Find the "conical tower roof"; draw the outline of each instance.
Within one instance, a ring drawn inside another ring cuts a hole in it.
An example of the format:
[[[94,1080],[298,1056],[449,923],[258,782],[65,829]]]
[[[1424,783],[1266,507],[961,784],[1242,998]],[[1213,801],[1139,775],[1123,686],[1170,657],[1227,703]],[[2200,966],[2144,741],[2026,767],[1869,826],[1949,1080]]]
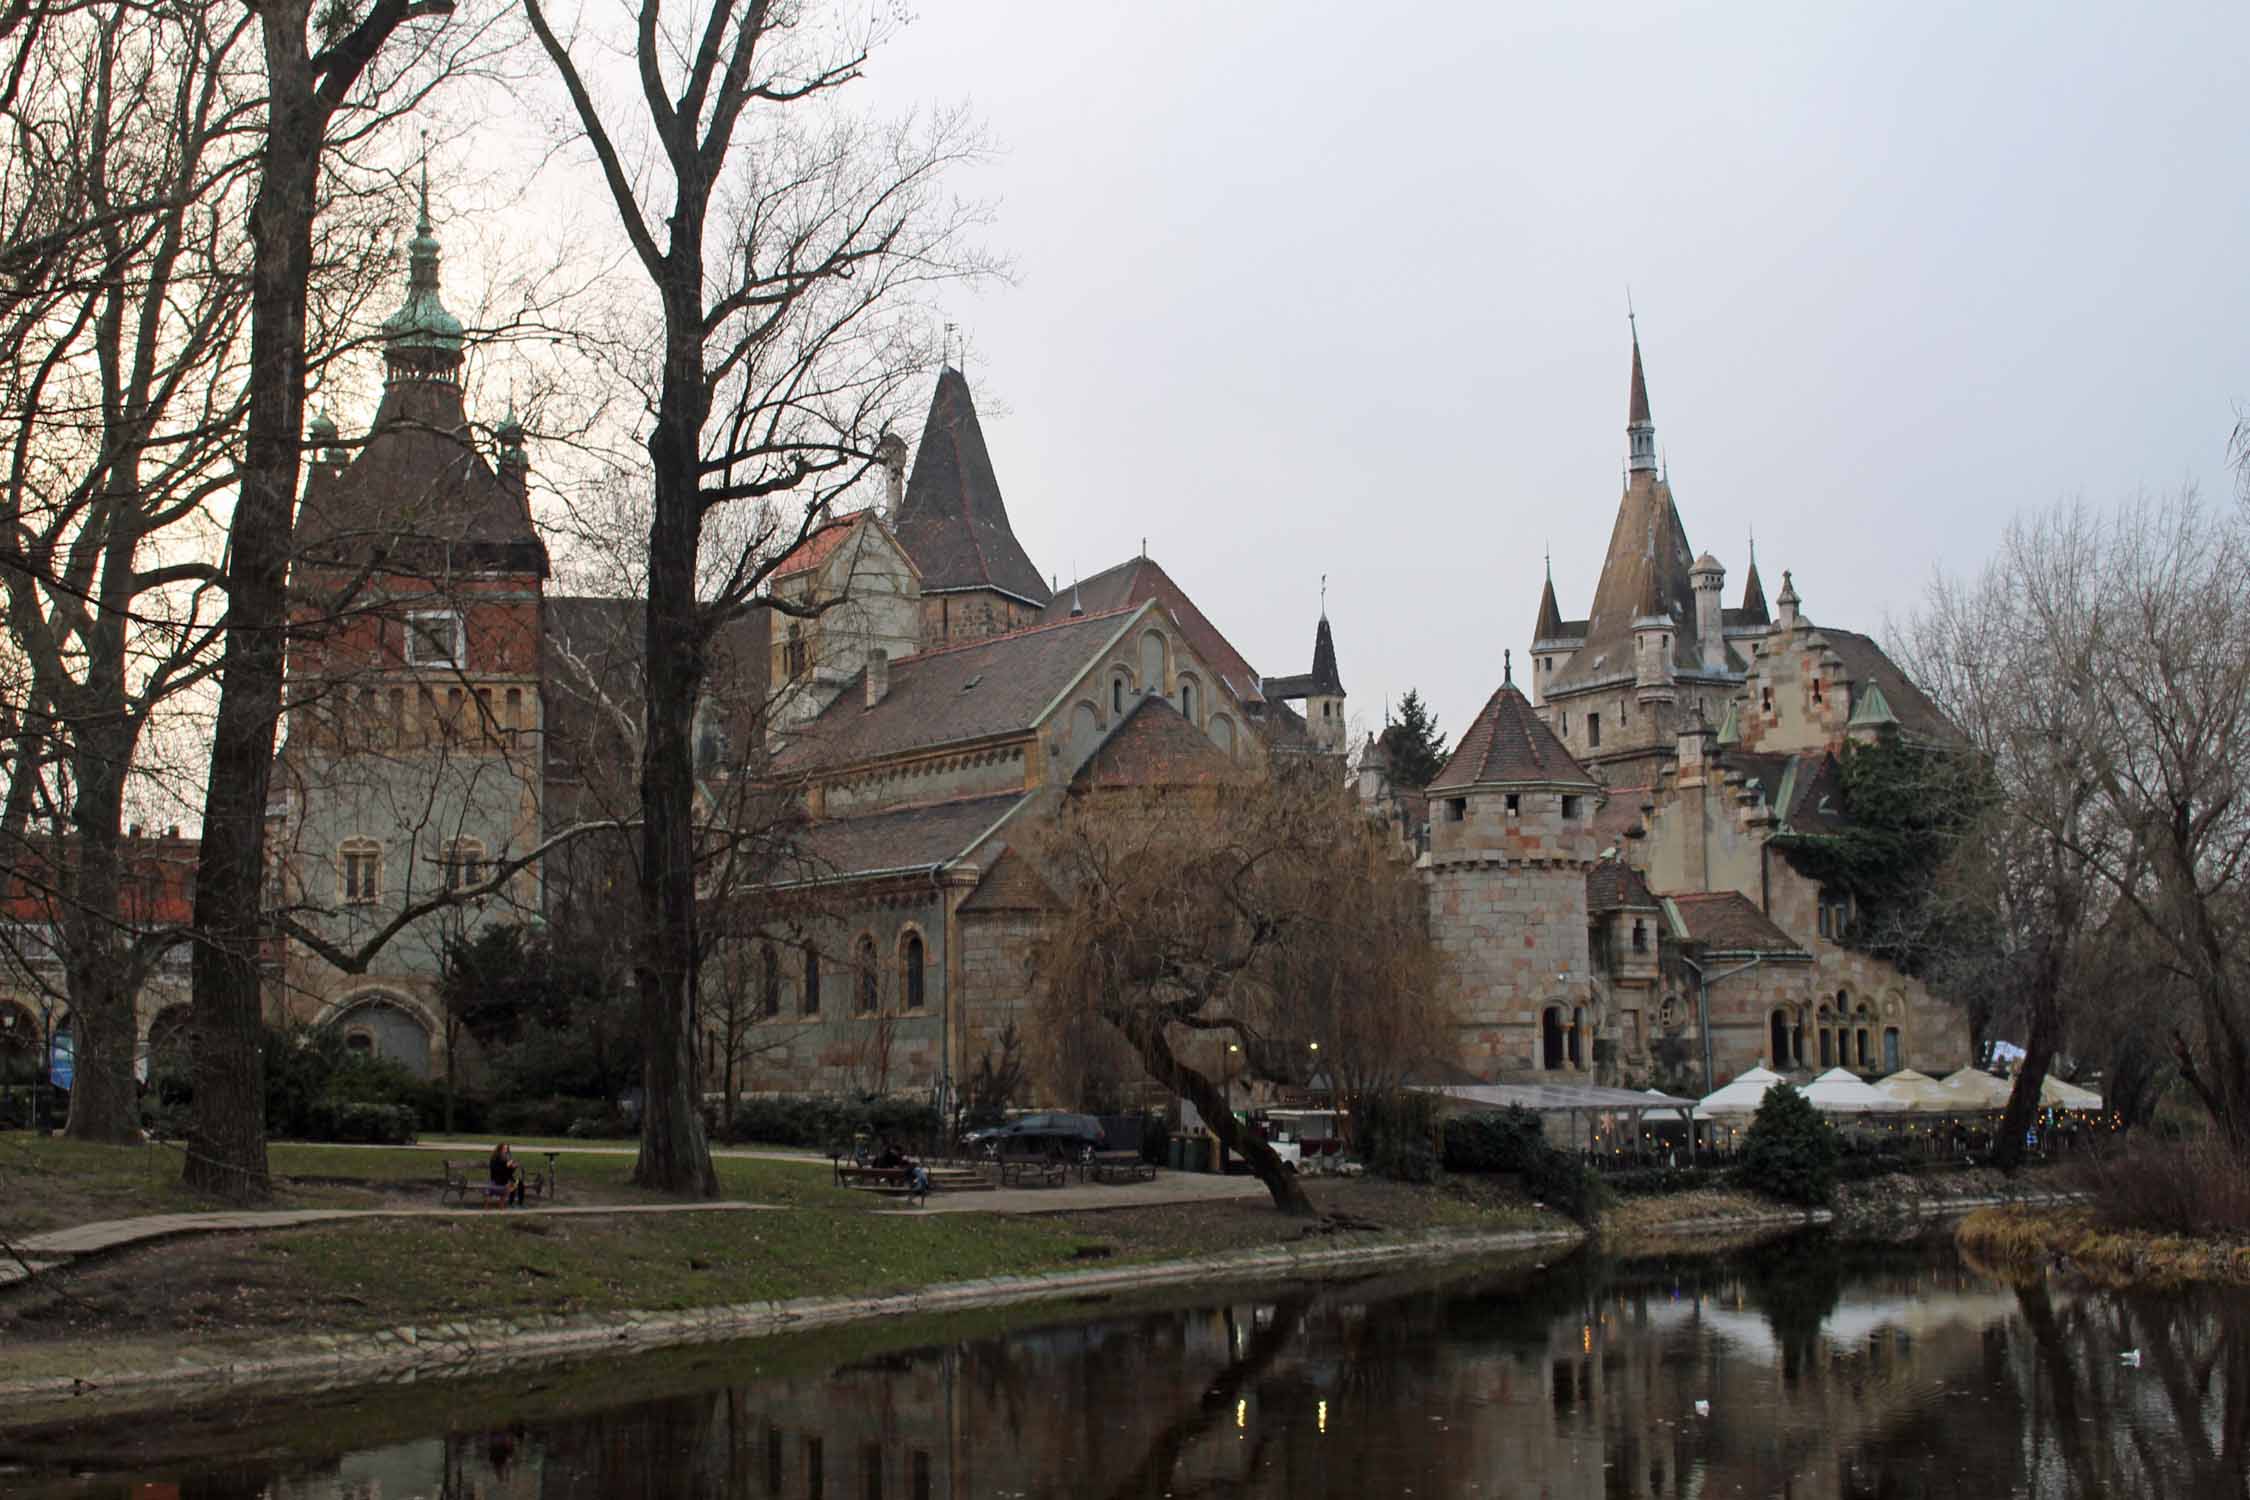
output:
[[[1564,625],[1555,593],[1550,564],[1544,584],[1533,636],[1534,641],[1553,640],[1563,636]]]
[[[1503,682],[1459,739],[1453,754],[1427,788],[1432,794],[1472,786],[1536,783],[1594,787],[1599,785],[1561,742],[1512,680]]]
[[[968,385],[961,372],[948,366],[940,374],[894,532],[922,574],[924,592],[991,589],[1043,608],[1052,591],[1014,536]]]
[[[1750,551],[1750,557],[1742,603],[1738,616],[1739,622],[1746,625],[1767,625],[1771,619],[1757,566],[1753,542]]]
[[[1324,612],[1318,622],[1310,677],[1313,692],[1321,695],[1341,697],[1346,694],[1340,679],[1336,653],[1329,621]]]

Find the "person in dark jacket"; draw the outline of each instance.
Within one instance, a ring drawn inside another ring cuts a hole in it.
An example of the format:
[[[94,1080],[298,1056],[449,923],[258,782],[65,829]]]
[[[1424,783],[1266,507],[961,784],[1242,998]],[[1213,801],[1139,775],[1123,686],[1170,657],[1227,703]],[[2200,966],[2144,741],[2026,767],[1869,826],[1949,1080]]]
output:
[[[489,1160],[489,1179],[494,1186],[509,1189],[504,1202],[512,1207],[525,1203],[525,1186],[521,1167],[513,1159],[508,1145],[504,1142],[497,1144]]]

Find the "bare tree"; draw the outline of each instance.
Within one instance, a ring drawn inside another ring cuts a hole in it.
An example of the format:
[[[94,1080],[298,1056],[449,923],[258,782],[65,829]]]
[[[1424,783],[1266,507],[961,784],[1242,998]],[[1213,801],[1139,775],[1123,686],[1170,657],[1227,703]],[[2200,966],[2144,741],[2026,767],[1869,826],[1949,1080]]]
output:
[[[711,640],[748,607],[776,565],[818,523],[827,501],[867,471],[911,377],[927,363],[911,299],[921,283],[978,269],[958,241],[973,215],[937,196],[938,175],[977,144],[959,119],[875,131],[823,109],[833,94],[858,78],[871,36],[833,41],[794,4],[722,0],[667,13],[659,0],[641,0],[633,45],[640,109],[606,112],[585,79],[568,26],[558,30],[541,0],[526,0],[526,16],[559,76],[659,310],[660,344],[647,364],[627,372],[648,394],[648,538],[638,876],[642,943],[637,965],[645,1043],[645,1097],[636,1183],[661,1190],[711,1197],[718,1188],[695,1105],[694,1015],[699,942],[694,720]],[[703,553],[708,518],[732,505],[756,517],[716,571]]]
[[[223,635],[197,880],[192,978],[195,1024],[192,1139],[184,1170],[189,1185],[237,1197],[262,1196],[268,1186],[258,1056],[261,1022],[262,893],[268,872],[265,826],[291,612],[287,589],[300,468],[315,257],[324,168],[336,168],[340,148],[366,142],[443,80],[471,70],[493,44],[488,23],[453,30],[411,24],[450,16],[453,0],[376,0],[361,11],[298,0],[258,0],[251,7],[263,56],[265,105],[250,214],[249,369],[238,488],[227,534]]]
[[[2018,1150],[2048,1067],[2070,1033],[2073,1008],[2127,1006],[2156,1017],[2175,1066],[2232,1141],[2250,1140],[2250,1028],[2239,949],[2244,913],[2242,865],[2250,840],[2250,527],[2240,513],[2215,513],[2187,494],[2157,505],[2135,503],[2104,515],[2077,504],[2018,521],[1981,577],[1968,585],[1940,579],[1912,636],[1916,674],[1992,761],[2003,793],[1989,825],[1965,844],[1962,872],[1992,900],[2002,936],[1982,981],[2001,987],[2027,1027],[2027,1055],[2003,1126],[2002,1155]],[[2131,1033],[2136,1029],[2085,1021],[2084,1035]]]
[[[1413,918],[1412,870],[1387,858],[1387,838],[1321,768],[1277,764],[1269,780],[1206,786],[1105,790],[1068,797],[1051,831],[1027,844],[1063,900],[1034,947],[1035,990],[1043,996],[1042,1025],[1072,1026],[1089,1014],[1125,1038],[1152,1079],[1195,1107],[1224,1145],[1246,1159],[1284,1213],[1312,1211],[1294,1174],[1236,1119],[1227,1090],[1234,1063],[1272,1047],[1309,1056],[1313,1041],[1370,1033],[1353,1011],[1381,1005],[1436,971],[1425,936]],[[1397,945],[1391,961],[1369,965],[1354,950],[1380,943]],[[1332,967],[1346,975],[1336,988],[1306,981]],[[1442,1037],[1424,1035],[1397,1050],[1432,1051]],[[1382,1049],[1371,1044],[1356,1048],[1369,1067]]]

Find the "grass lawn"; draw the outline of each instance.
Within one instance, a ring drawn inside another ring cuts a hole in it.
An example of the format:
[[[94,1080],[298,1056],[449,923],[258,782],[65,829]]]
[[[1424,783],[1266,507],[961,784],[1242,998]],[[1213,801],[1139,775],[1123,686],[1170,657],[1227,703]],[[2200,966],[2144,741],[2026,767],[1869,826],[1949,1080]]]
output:
[[[224,1209],[234,1205],[193,1193],[181,1184],[182,1155],[176,1144],[104,1146],[10,1132],[0,1134],[0,1235],[18,1237],[86,1222],[156,1214]],[[272,1207],[356,1207],[435,1206],[446,1153],[399,1148],[362,1148],[278,1142],[269,1146],[269,1167],[275,1179]],[[806,1163],[759,1158],[722,1157],[715,1160],[723,1197],[743,1201],[794,1204],[816,1190],[833,1192],[825,1159],[808,1158]],[[628,1185],[634,1157],[558,1149],[562,1203],[586,1204],[666,1201]],[[478,1180],[491,1145],[463,1143],[452,1161]],[[544,1169],[542,1148],[528,1147],[518,1154],[533,1169]]]

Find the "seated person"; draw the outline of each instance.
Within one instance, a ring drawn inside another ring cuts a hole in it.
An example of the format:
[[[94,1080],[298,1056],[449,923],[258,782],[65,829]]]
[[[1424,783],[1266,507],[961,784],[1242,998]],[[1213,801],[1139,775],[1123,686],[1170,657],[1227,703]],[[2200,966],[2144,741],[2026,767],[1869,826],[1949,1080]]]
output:
[[[513,1159],[508,1145],[504,1142],[497,1145],[489,1160],[489,1179],[493,1186],[509,1189],[504,1202],[509,1205],[522,1205],[525,1200],[525,1186],[521,1167]]]
[[[911,1161],[886,1137],[882,1143],[881,1148],[868,1165],[878,1169],[892,1169],[911,1165]]]

